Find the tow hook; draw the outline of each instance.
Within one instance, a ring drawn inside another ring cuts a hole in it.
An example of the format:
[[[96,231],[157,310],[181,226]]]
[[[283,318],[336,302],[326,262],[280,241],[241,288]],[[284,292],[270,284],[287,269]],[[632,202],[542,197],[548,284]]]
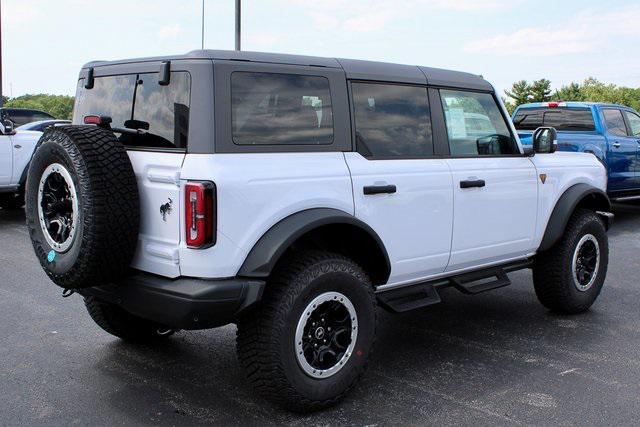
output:
[[[75,291],[70,289],[64,289],[62,293],[62,297],[64,298],[68,298],[69,297],[75,293]]]

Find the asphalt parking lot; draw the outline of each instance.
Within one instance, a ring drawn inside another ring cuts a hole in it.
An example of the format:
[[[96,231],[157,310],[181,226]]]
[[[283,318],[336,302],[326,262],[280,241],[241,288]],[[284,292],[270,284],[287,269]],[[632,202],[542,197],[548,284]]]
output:
[[[264,402],[244,380],[235,358],[235,326],[196,332],[182,332],[161,346],[137,346],[124,343],[100,330],[87,315],[79,295],[63,300],[60,289],[50,283],[34,258],[21,212],[0,212],[0,425],[224,424],[422,424],[447,425],[582,424],[637,425],[640,421],[640,223],[640,205],[616,206],[616,222],[610,233],[611,245],[609,272],[602,295],[588,314],[566,317],[549,314],[536,300],[529,271],[512,273],[513,286],[472,297],[445,290],[442,304],[401,316],[382,313],[374,357],[366,377],[344,403],[330,410],[306,416],[287,413]]]

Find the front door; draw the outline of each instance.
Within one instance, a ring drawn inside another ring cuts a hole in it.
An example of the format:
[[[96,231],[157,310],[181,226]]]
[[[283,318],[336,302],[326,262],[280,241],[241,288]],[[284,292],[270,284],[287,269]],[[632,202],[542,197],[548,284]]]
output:
[[[433,144],[427,87],[371,83],[352,83],[351,87],[355,132],[358,152],[345,153],[345,158],[351,173],[356,216],[372,227],[378,234],[386,246],[392,266],[391,274],[388,283],[394,285],[415,281],[444,271],[449,258],[453,217],[453,199],[451,175],[446,160],[433,158]]]
[[[504,115],[492,94],[441,89],[440,94],[445,118],[450,157],[447,161],[452,173],[454,198],[454,219],[451,255],[447,271],[453,271],[497,263],[524,256],[533,250],[537,213],[537,175],[535,167],[527,157],[522,156]]]
[[[7,135],[0,135],[0,187],[5,186],[9,186],[12,180],[13,166],[13,154],[12,141],[11,136]]]

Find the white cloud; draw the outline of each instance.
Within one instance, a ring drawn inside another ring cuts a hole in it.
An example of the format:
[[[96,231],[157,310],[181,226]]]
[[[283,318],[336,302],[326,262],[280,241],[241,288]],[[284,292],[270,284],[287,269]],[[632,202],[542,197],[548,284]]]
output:
[[[481,53],[501,55],[547,56],[590,52],[614,43],[613,37],[635,37],[640,36],[640,6],[633,6],[606,12],[592,10],[580,13],[573,19],[564,21],[561,25],[546,27],[527,27],[511,33],[502,34],[468,43],[465,47],[465,51],[472,53]]]
[[[159,29],[158,33],[158,37],[161,39],[173,39],[178,37],[183,33],[182,29],[180,25],[167,25],[169,26],[164,26]]]
[[[323,30],[329,30],[349,32],[368,32],[379,31],[393,21],[398,21],[407,17],[433,11],[438,9],[478,13],[510,9],[522,0],[392,0],[325,0],[321,2],[310,2],[306,0],[289,0],[289,2],[301,7],[306,14],[312,18],[315,28]]]

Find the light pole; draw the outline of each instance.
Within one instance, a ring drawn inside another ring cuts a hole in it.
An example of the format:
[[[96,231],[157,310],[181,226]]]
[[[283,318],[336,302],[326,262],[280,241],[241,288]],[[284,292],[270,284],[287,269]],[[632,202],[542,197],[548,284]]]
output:
[[[235,50],[240,52],[241,48],[241,0],[236,0],[235,17]]]
[[[201,20],[202,18],[201,25],[201,49],[204,50],[204,28],[205,20],[204,22],[205,4],[205,0],[202,0],[202,13]]]

